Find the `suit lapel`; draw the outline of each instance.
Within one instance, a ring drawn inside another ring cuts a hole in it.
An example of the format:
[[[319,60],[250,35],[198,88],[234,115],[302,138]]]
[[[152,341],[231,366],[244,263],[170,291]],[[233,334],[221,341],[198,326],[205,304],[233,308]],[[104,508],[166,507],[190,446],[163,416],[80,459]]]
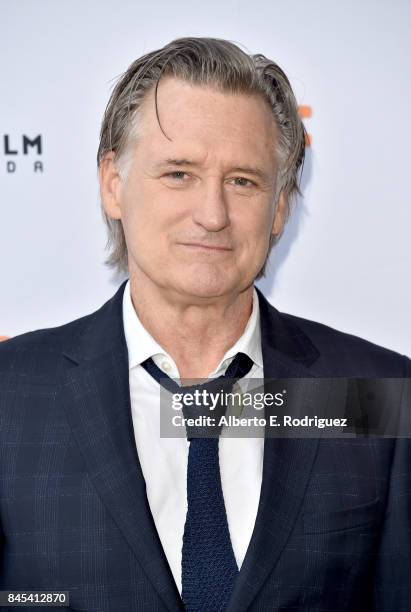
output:
[[[122,317],[123,284],[115,296],[96,313],[85,319],[86,323],[65,351],[64,366],[63,400],[73,432],[84,458],[90,478],[110,514],[134,552],[149,580],[169,610],[175,612],[183,610],[182,603],[159,539],[147,500],[145,483],[138,458],[133,431],[130,403],[127,348],[124,336]]]
[[[259,506],[254,530],[227,612],[241,612],[246,611],[270,573],[274,570],[295,523],[304,495],[318,446],[318,439],[301,439],[265,438],[264,450],[263,475]],[[264,378],[310,378],[314,376],[308,368],[319,356],[318,351],[305,334],[276,311],[258,291],[259,296],[264,374]]]

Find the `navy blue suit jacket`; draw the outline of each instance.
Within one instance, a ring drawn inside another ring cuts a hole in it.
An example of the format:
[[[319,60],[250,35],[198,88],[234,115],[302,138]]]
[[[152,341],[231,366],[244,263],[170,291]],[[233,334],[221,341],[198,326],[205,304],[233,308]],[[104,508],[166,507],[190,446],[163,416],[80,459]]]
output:
[[[151,515],[135,443],[130,406],[127,351],[122,324],[122,288],[95,313],[60,327],[25,334],[0,344],[0,416],[1,426],[0,501],[1,541],[0,589],[7,590],[43,590],[70,591],[70,609],[100,612],[176,612],[184,610]],[[407,439],[265,439],[261,497],[254,531],[229,607],[229,612],[356,611],[398,612],[411,610],[411,477],[411,448]],[[265,378],[318,377],[411,377],[410,360],[395,353],[313,322],[277,312],[259,293]]]

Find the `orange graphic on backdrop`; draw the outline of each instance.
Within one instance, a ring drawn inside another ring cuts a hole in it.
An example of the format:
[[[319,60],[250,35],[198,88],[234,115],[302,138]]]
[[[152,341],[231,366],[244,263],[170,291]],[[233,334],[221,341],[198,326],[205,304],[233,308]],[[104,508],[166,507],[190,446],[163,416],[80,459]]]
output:
[[[0,336],[0,342],[9,339],[7,336]]]
[[[299,116],[303,119],[307,119],[312,117],[312,107],[307,105],[299,105],[298,108]],[[306,146],[311,146],[312,144],[312,138],[311,134],[306,134],[305,142]]]

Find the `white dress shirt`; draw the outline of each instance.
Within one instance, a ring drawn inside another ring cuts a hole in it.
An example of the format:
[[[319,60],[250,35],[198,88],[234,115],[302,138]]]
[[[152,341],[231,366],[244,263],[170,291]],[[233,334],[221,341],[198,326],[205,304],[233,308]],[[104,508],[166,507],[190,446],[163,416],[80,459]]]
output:
[[[160,438],[160,385],[139,365],[151,356],[156,365],[171,378],[180,378],[179,372],[174,361],[154,339],[144,327],[138,317],[132,303],[129,282],[125,286],[123,301],[123,322],[129,360],[129,377],[132,417],[137,450],[146,485],[148,501],[157,531],[178,589],[181,594],[181,576],[182,542],[187,509],[186,488],[187,465],[189,444],[185,438]],[[220,437],[219,453],[222,487],[233,550],[239,569],[243,563],[255,523],[261,488],[264,438],[240,438]],[[252,314],[241,337],[226,353],[218,366],[208,377],[212,379],[223,374],[238,352],[245,352],[255,363],[246,378],[263,378],[263,369],[258,296],[254,288]]]

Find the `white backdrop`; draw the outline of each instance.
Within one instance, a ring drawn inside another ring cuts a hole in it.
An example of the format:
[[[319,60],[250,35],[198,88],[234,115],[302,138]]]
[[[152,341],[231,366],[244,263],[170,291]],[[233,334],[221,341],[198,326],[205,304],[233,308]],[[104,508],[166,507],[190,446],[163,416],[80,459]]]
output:
[[[242,43],[251,53],[261,52],[277,61],[289,76],[300,104],[312,107],[312,117],[305,120],[312,139],[303,180],[305,196],[299,204],[283,238],[271,260],[268,277],[258,284],[277,308],[342,329],[404,353],[411,354],[410,228],[411,220],[409,168],[411,133],[411,82],[409,73],[411,4],[408,0],[319,0],[315,1],[235,0],[198,2],[190,0],[148,2],[99,0],[0,0],[0,136],[1,276],[0,335],[11,336],[37,328],[59,325],[96,309],[115,292],[120,280],[104,266],[105,231],[99,209],[95,159],[101,117],[109,96],[113,78],[120,74],[135,58],[180,36],[216,36]],[[27,142],[24,154],[23,135],[32,140],[41,135],[42,152]],[[41,162],[43,171],[33,169],[36,162]]]

